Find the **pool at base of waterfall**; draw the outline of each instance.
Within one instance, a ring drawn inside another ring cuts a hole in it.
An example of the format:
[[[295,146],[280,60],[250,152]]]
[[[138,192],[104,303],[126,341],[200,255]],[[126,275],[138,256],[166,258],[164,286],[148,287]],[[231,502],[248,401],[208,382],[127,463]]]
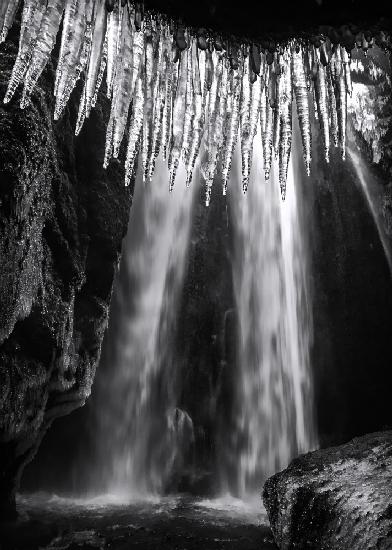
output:
[[[130,500],[117,495],[106,495],[92,498],[78,499],[40,493],[32,495],[19,495],[18,500],[19,520],[17,524],[0,527],[0,550],[35,550],[124,549],[137,548],[143,550],[213,550],[217,549],[254,550],[269,550],[276,549],[266,514],[260,499],[247,502],[230,497],[211,499],[198,499],[184,495],[161,497],[150,497]]]

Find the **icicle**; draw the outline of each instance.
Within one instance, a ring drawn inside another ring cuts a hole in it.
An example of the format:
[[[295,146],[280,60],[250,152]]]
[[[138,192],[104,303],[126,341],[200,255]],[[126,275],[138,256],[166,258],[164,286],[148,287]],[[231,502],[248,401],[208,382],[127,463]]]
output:
[[[251,134],[250,119],[251,111],[252,89],[249,76],[249,60],[247,59],[244,63],[244,68],[242,82],[242,88],[240,112],[240,128],[241,146],[242,168],[242,185],[244,194],[247,191],[251,165],[250,151],[251,141]]]
[[[125,166],[125,185],[129,186],[133,174],[138,150],[138,146],[141,137],[143,125],[143,105],[144,101],[143,84],[144,79],[142,74],[140,74],[136,81],[135,88],[136,86],[134,103],[132,115],[129,127],[129,136],[126,159]]]
[[[324,66],[320,64],[317,74],[315,84],[316,106],[317,106],[318,118],[323,137],[324,145],[324,149],[326,162],[329,162],[329,151],[330,147],[329,130],[328,107],[328,94],[326,70]]]
[[[282,69],[282,96],[280,97],[281,107],[281,116],[279,150],[279,180],[282,199],[285,200],[286,194],[286,187],[288,167],[290,158],[292,137],[292,94],[291,63],[288,51],[285,54],[285,63]]]
[[[208,99],[207,114],[207,131],[205,136],[206,150],[206,159],[201,166],[201,170],[206,186],[206,197],[205,202],[208,207],[211,197],[212,185],[214,180],[215,172],[218,160],[219,148],[219,138],[218,134],[222,129],[222,121],[221,116],[223,117],[220,107],[222,104],[219,97],[219,92],[221,89],[222,73],[227,74],[226,69],[224,72],[224,63],[222,54],[214,51],[213,77]],[[208,67],[207,65],[206,78],[206,86],[208,90],[209,80]],[[222,102],[225,100],[222,97]]]
[[[344,67],[341,68],[337,82],[336,90],[337,92],[337,107],[338,129],[339,143],[341,150],[342,159],[345,160],[346,136],[346,129],[347,107],[347,95],[346,82],[344,70]]]
[[[86,118],[86,101],[82,98],[81,103],[80,101],[79,107],[76,125],[75,130],[75,136],[79,136]]]
[[[342,158],[345,159],[346,124],[347,110],[347,93],[345,69],[344,62],[344,57],[342,60],[342,48],[336,48],[330,64],[331,79],[335,96],[337,113],[333,115],[337,118],[337,130],[338,138],[337,140],[340,146]]]
[[[129,110],[133,94],[134,83],[139,71],[140,65],[140,58],[143,52],[143,32],[133,32],[131,21],[127,7],[123,13],[122,30],[121,58],[117,62],[117,68],[115,77],[112,106],[113,128],[113,157],[118,158],[119,153],[127,122]]]
[[[205,119],[204,114],[204,110],[205,104],[203,104],[203,99],[201,95],[196,95],[195,100],[195,105],[194,116],[192,122],[192,137],[190,143],[187,166],[187,171],[186,186],[189,187],[191,183],[193,175],[193,171],[200,148],[203,132],[204,123]]]
[[[283,91],[284,84],[283,73],[283,62],[281,56],[277,65],[277,70],[275,88],[274,94],[276,98],[274,102],[273,111],[274,116],[273,133],[273,149],[275,153],[275,158],[278,158],[279,154],[279,145],[281,130],[281,114],[282,102],[281,102]]]
[[[263,156],[264,162],[266,155],[266,133],[267,113],[268,103],[267,88],[267,84],[269,80],[269,66],[264,64],[264,74],[263,72],[264,84],[262,90],[260,104],[260,122],[261,136],[262,144]]]
[[[6,16],[6,14],[10,6],[11,2],[11,0],[3,0],[3,1],[0,5],[0,33],[2,32]]]
[[[252,86],[252,93],[250,113],[250,126],[251,146],[252,148],[253,140],[257,131],[257,127],[259,120],[260,107],[262,87],[260,78],[258,78]]]
[[[216,106],[215,116],[212,139],[212,148],[210,143],[208,150],[209,162],[209,176],[206,194],[206,205],[208,206],[210,202],[213,180],[215,176],[216,172],[219,155],[223,144],[224,134],[224,125],[227,102],[227,94],[228,66],[222,56],[219,56],[217,70],[218,74]]]
[[[114,123],[114,117],[112,114],[109,119],[108,125],[107,127],[105,145],[105,153],[103,165],[103,166],[105,170],[108,166],[113,154],[113,145]]]
[[[14,21],[16,13],[20,4],[20,0],[10,0],[8,1],[4,0],[0,8],[0,44],[5,41],[9,31]]]
[[[205,120],[205,111],[207,95],[206,79],[204,82],[204,89],[202,89],[201,80],[201,74],[202,69],[205,77],[205,58],[204,51],[200,57],[194,55],[193,66],[197,63],[198,78],[200,79],[199,85],[194,83],[195,95],[195,110],[192,122],[192,136],[188,158],[187,171],[186,186],[189,187],[192,181],[193,171],[199,153],[203,135]]]
[[[262,89],[261,95],[260,106],[260,125],[262,137],[264,135],[266,124],[266,100],[265,89]]]
[[[197,43],[196,39],[192,39],[192,44],[192,84],[195,94],[202,95],[202,91],[200,71],[199,58]]]
[[[8,103],[12,98],[19,84],[23,81],[28,68],[32,53],[34,49],[35,41],[39,31],[41,23],[46,7],[46,0],[25,0],[21,24],[21,28],[18,54],[12,72],[4,100],[4,103]]]
[[[56,72],[54,94],[57,97],[60,78],[64,69],[63,65],[65,60],[65,52],[69,55],[69,51],[66,52],[67,49],[77,38],[73,36],[73,26],[75,23],[77,9],[80,4],[79,0],[69,0],[66,4],[63,21],[63,28],[62,32],[60,49]],[[84,11],[81,11],[84,15]]]
[[[315,120],[317,121],[319,120],[319,116],[317,103],[315,99],[313,101],[314,112]]]
[[[167,42],[164,35],[159,43],[158,66],[163,68],[158,71],[156,79],[153,122],[152,147],[152,152],[148,166],[147,181],[151,180],[154,172],[156,159],[158,157],[161,145],[162,127],[165,103],[166,77],[169,61],[169,50]]]
[[[56,73],[55,92],[56,99],[54,115],[55,120],[59,119],[69,99],[71,93],[81,73],[85,69],[91,44],[92,4],[91,0],[84,2],[81,0],[68,0],[66,5],[63,26],[61,45],[59,59]]]
[[[192,45],[187,57],[187,72],[186,95],[186,102],[184,122],[183,136],[183,140],[181,150],[182,158],[185,164],[187,164],[189,152],[191,136],[191,122],[194,115],[194,105],[193,74],[192,57],[193,59]],[[197,48],[195,41],[194,42],[194,48]]]
[[[169,190],[172,191],[179,163],[181,152],[181,148],[183,136],[184,122],[186,103],[186,94],[187,72],[188,62],[187,64],[188,50],[184,50],[181,55],[179,73],[172,117],[172,135],[168,166],[169,166],[170,174]]]
[[[216,168],[219,150],[218,152],[219,137],[218,133],[222,123],[221,118],[219,90],[221,90],[221,83],[223,68],[223,60],[221,54],[216,54],[216,60],[213,73],[213,79],[209,93],[207,125],[206,150],[207,160],[202,165],[202,171],[206,186],[206,196],[205,203],[208,207],[211,198],[212,186]]]
[[[26,107],[32,92],[42,72],[46,65],[54,45],[64,9],[65,0],[48,0],[47,7],[41,22],[40,27],[29,62],[28,69],[24,81],[24,88],[21,103],[22,108]]]
[[[269,179],[272,161],[273,139],[273,110],[270,104],[267,95],[266,97],[266,121],[264,137],[263,141],[264,147],[263,146],[264,160],[264,165],[265,179],[268,180]]]
[[[328,98],[328,105],[330,125],[331,134],[333,143],[334,143],[335,148],[338,144],[338,129],[337,112],[335,95],[334,88],[332,80],[332,73],[331,68],[332,67],[328,66],[327,71]]]
[[[107,96],[110,100],[111,96],[112,98],[114,77],[115,77],[118,58],[120,51],[121,39],[122,23],[123,9],[121,1],[116,1],[115,3],[114,10],[108,14],[107,29],[107,73],[106,77],[107,85]]]
[[[153,116],[154,86],[156,78],[155,70],[156,62],[154,55],[153,33],[151,24],[149,21],[144,34],[145,39],[144,52],[145,50],[144,93],[145,93],[144,108],[143,134],[142,141],[142,153],[143,181],[146,182],[148,171],[149,160],[152,155],[152,132]]]
[[[105,0],[95,0],[94,8],[92,40],[88,62],[88,69],[84,88],[82,96],[82,100],[80,112],[80,119],[88,118],[90,113],[98,79],[102,53],[106,34],[106,13]]]
[[[343,61],[344,65],[344,71],[345,81],[347,93],[351,96],[352,94],[352,88],[351,73],[350,60],[347,51],[342,46],[341,48],[341,57]]]
[[[314,58],[313,54],[314,54],[313,48],[309,46],[303,53],[303,57],[304,69],[307,85],[308,90],[312,89],[311,88],[312,76],[312,69],[314,65]],[[296,47],[298,46],[293,46]]]
[[[102,83],[107,63],[108,43],[108,36],[106,32],[106,34],[101,59],[101,60],[96,86],[93,98],[91,103],[91,107],[94,108],[96,105],[98,98],[99,91]]]
[[[130,85],[130,91],[132,97],[135,93],[136,83],[141,65],[143,64],[144,48],[144,40],[143,31],[135,31],[133,39],[132,62],[132,70],[131,75],[132,79]]]
[[[223,194],[226,195],[228,182],[235,146],[237,141],[240,116],[240,101],[241,93],[242,71],[240,70],[233,75],[232,104],[228,127],[223,150],[222,170],[223,188]]]
[[[207,91],[210,91],[212,85],[213,79],[213,71],[214,71],[212,55],[211,51],[208,49],[206,52],[206,85]]]
[[[303,151],[307,175],[309,175],[310,171],[311,153],[311,135],[309,111],[308,97],[308,93],[303,63],[302,48],[297,52],[294,46],[292,57],[292,74],[293,88],[295,96],[300,129],[301,133],[303,147]]]
[[[178,72],[178,63],[172,63],[171,66],[169,65],[166,77],[165,88],[165,102],[162,126],[163,124],[162,135],[163,154],[163,158],[166,162],[168,154],[171,133],[172,121],[173,99],[173,91],[176,87]]]
[[[260,107],[261,97],[261,80],[259,77],[252,85],[251,101],[250,112],[250,130],[247,157],[247,168],[248,178],[246,186],[247,187],[249,180],[252,162],[253,152],[253,141],[255,136],[257,132],[257,127],[259,120]]]

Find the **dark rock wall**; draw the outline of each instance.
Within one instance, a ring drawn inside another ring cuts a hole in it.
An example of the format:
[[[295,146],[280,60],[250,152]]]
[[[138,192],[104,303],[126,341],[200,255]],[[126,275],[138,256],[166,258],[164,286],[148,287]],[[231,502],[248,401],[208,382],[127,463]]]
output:
[[[316,182],[319,187],[319,194],[315,201],[314,234],[314,260],[318,268],[314,272],[314,308],[315,328],[314,357],[319,434],[321,445],[341,443],[356,435],[392,426],[392,413],[388,396],[392,381],[392,355],[389,340],[392,306],[392,282],[390,272],[374,221],[370,214],[367,202],[356,180],[349,162],[343,166],[338,159],[333,168],[329,168],[328,179],[319,171]]]
[[[30,460],[53,418],[66,414],[83,404],[90,393],[107,319],[113,279],[120,256],[121,242],[126,230],[131,200],[130,191],[123,186],[123,175],[120,163],[112,165],[106,173],[102,167],[105,129],[108,107],[104,101],[100,102],[79,138],[75,139],[73,132],[76,114],[76,100],[72,101],[60,123],[53,123],[53,68],[49,66],[41,80],[31,106],[23,112],[16,101],[0,108],[0,248],[1,267],[0,288],[0,517],[13,513],[14,492],[23,465]],[[0,97],[4,96],[7,81],[15,58],[17,38],[14,34],[2,48],[0,59]]]
[[[305,202],[308,206],[308,235],[313,260],[311,269],[313,293],[314,338],[312,360],[314,375],[320,446],[342,443],[355,436],[392,427],[392,410],[390,406],[389,389],[392,383],[392,352],[390,344],[390,330],[392,315],[392,276],[374,217],[349,154],[343,162],[338,149],[332,149],[331,162],[327,165],[322,157],[322,148],[319,135],[314,131],[313,154],[311,176],[304,181]],[[380,223],[392,253],[392,243],[390,199],[392,190],[390,155],[388,145],[390,139],[392,98],[384,106],[380,123],[390,128],[381,141],[382,160],[378,165],[372,162],[371,152],[362,136],[349,129],[347,146],[359,151],[367,185],[377,191],[379,197],[374,206],[380,214]]]

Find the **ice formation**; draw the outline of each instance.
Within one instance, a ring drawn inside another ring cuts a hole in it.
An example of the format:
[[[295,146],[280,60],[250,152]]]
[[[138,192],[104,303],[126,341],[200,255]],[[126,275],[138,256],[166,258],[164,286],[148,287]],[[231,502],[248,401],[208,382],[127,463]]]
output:
[[[141,3],[133,4],[128,0],[24,0],[18,53],[4,100],[10,102],[18,87],[22,86],[21,107],[26,107],[36,84],[51,55],[60,27],[61,38],[55,83],[55,119],[60,117],[78,80],[84,80],[76,129],[78,135],[96,102],[98,91],[105,81],[111,109],[107,130],[104,166],[119,156],[121,144],[127,139],[125,183],[130,184],[140,152],[144,180],[149,182],[154,172],[155,162],[161,150],[170,170],[170,190],[174,186],[179,164],[183,162],[187,173],[186,184],[190,185],[196,161],[200,158],[201,170],[206,183],[206,204],[209,203],[214,176],[219,166],[223,181],[223,194],[227,189],[233,152],[238,138],[241,146],[243,191],[247,190],[251,168],[253,141],[260,126],[262,139],[265,176],[268,180],[274,156],[278,161],[281,192],[285,198],[287,173],[292,137],[292,111],[297,113],[302,140],[304,161],[307,173],[311,171],[311,123],[313,112],[319,124],[327,163],[329,159],[331,144],[340,148],[341,154],[345,158],[347,98],[351,93],[350,47],[332,41],[327,34],[318,36],[318,40],[296,39],[268,45],[240,44],[187,27],[159,14],[141,10]],[[0,40],[4,41],[17,13],[20,0],[3,0],[0,7]],[[367,49],[370,41],[359,35],[355,45]],[[385,44],[390,39],[381,32]]]

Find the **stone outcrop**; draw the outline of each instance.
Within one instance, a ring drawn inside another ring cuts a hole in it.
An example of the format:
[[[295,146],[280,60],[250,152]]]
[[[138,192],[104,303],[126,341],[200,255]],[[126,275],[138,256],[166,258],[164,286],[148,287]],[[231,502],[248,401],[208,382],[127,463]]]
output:
[[[293,461],[286,470],[276,474],[267,481],[264,487],[263,498],[276,542],[281,550],[291,549],[344,550],[350,549],[361,550],[377,549],[388,550],[392,547],[392,431],[369,434],[353,440],[344,445],[316,451],[299,457]]]
[[[0,258],[1,266],[0,289],[0,519],[15,515],[15,492],[23,467],[33,456],[45,432],[54,419],[82,405],[90,393],[107,319],[113,279],[120,256],[122,239],[126,231],[131,199],[131,191],[124,187],[121,163],[113,163],[106,173],[102,165],[105,136],[104,122],[108,115],[108,107],[102,96],[89,122],[78,139],[74,137],[77,100],[72,101],[60,123],[53,123],[53,68],[47,67],[30,107],[22,112],[16,98],[9,106],[0,106]],[[16,30],[2,49],[0,60],[0,97],[3,97],[16,53]]]

